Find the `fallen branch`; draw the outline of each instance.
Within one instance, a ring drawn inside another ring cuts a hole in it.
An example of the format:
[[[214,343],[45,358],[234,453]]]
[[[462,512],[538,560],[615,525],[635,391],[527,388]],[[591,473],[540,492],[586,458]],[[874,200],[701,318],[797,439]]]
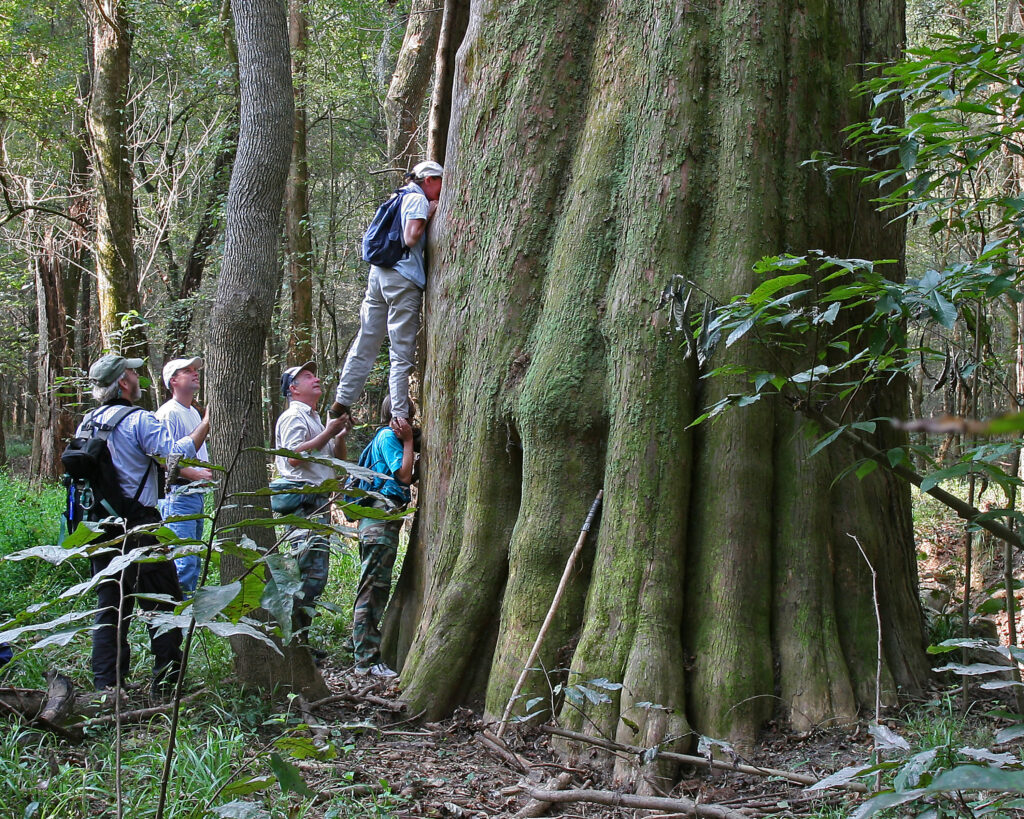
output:
[[[686,764],[721,770],[768,777],[777,777],[804,786],[817,784],[819,779],[813,776],[775,769],[728,762],[701,757],[658,750],[657,757]],[[542,732],[597,746],[611,751],[643,754],[649,749],[619,743],[548,725],[538,726]],[[849,782],[841,787],[860,793],[866,793],[868,789],[863,783]]]
[[[526,788],[525,792],[534,799],[555,804],[586,802],[612,807],[680,812],[699,817],[710,817],[714,819],[749,819],[746,814],[726,808],[710,804],[699,804],[689,799],[646,796],[598,790],[581,790],[561,791]]]
[[[312,739],[315,745],[320,746],[326,744],[329,733],[329,728],[318,721],[312,713],[310,705],[303,695],[299,694],[295,700],[301,714],[308,727]]]
[[[515,814],[515,819],[535,819],[542,816],[548,809],[552,803],[547,801],[531,799],[526,805]],[[562,773],[555,777],[550,779],[545,785],[544,790],[551,791],[561,791],[566,789],[571,781],[571,774],[567,773]]]
[[[510,750],[503,742],[488,731],[485,730],[475,736],[475,740],[487,750],[511,766],[524,773],[528,773],[529,769],[529,763]]]
[[[174,703],[170,702],[162,705],[122,712],[119,719],[123,723],[141,721],[153,716],[164,714],[172,710]],[[115,722],[117,717],[114,713],[92,717],[79,724],[83,727],[88,727]],[[180,699],[180,703],[183,705],[206,693],[208,689],[204,688]]]
[[[349,702],[355,704],[369,703],[396,713],[404,712],[407,706],[403,703],[389,700],[366,693],[354,694],[350,692],[344,692],[325,697],[307,704],[311,711],[323,706],[340,702]]]

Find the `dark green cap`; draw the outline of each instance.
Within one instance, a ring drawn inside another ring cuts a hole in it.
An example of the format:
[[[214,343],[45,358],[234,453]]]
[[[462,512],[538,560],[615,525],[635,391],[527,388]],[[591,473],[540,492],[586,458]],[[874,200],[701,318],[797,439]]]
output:
[[[107,354],[98,359],[89,369],[89,379],[95,386],[107,387],[118,381],[127,369],[137,369],[144,365],[144,359],[128,358],[112,354]]]

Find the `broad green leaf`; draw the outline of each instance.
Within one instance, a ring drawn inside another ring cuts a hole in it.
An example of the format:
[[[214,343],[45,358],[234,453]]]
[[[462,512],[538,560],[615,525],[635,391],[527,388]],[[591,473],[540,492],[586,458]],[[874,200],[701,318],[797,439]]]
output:
[[[982,663],[974,663],[967,665],[951,663],[933,670],[937,673],[950,672],[963,676],[974,676],[998,673],[1006,673],[1011,669],[1007,666]]]
[[[70,612],[52,620],[40,623],[0,631],[0,642],[13,642],[23,635],[36,631],[52,631],[80,620],[93,618],[98,610],[92,608],[91,610]]]
[[[1002,729],[995,734],[994,741],[997,744],[1003,744],[1019,738],[1024,737],[1024,723],[1020,723]]]
[[[292,792],[307,796],[313,796],[314,794],[305,783],[298,769],[293,765],[282,758],[280,754],[272,751],[269,761],[270,767],[277,779],[283,793]]]
[[[337,757],[337,751],[330,745],[318,746],[310,737],[292,736],[283,736],[274,741],[274,747],[287,754],[294,759],[303,759],[312,758],[321,761],[326,761]]]
[[[776,277],[768,280],[759,285],[746,299],[751,306],[759,306],[765,302],[778,291],[788,287],[810,279],[810,274],[790,274]]]
[[[828,789],[834,787],[840,787],[845,785],[871,769],[871,765],[856,765],[845,767],[838,771],[803,789],[806,792],[811,792]]]
[[[878,463],[875,461],[870,459],[866,459],[858,466],[855,472],[856,476],[860,481],[875,471],[878,467]]]
[[[221,637],[227,637],[242,636],[254,639],[270,647],[277,653],[283,655],[276,643],[266,635],[246,623],[232,623],[217,621],[204,623],[197,623],[197,627],[206,629]]]
[[[987,790],[1014,793],[1024,793],[1024,771],[999,769],[987,766],[969,765],[962,765],[940,773],[925,790],[930,793],[970,790]]]
[[[899,152],[901,165],[904,171],[909,172],[915,167],[919,150],[919,145],[916,139],[908,138],[901,141]]]
[[[237,580],[225,585],[200,587],[196,592],[193,602],[193,613],[198,623],[213,621],[238,595],[242,588],[242,584]]]
[[[852,819],[865,819],[883,810],[913,801],[920,798],[926,794],[925,789],[914,789],[909,791],[895,792],[883,792],[873,797],[859,807],[852,815]]]
[[[270,819],[270,814],[261,808],[258,804],[241,800],[235,800],[231,802],[211,809],[214,814],[222,819]]]
[[[808,457],[813,456],[828,446],[838,438],[842,434],[846,427],[841,427],[835,430],[834,430],[817,443],[808,454]]]
[[[223,796],[241,796],[262,791],[273,785],[276,781],[275,777],[268,775],[263,775],[243,778],[226,786],[221,792]]]

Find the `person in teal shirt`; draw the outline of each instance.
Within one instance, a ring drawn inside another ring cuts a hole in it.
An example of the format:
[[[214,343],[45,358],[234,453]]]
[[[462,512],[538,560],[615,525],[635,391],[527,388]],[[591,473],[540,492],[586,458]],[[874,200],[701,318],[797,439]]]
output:
[[[397,673],[383,662],[381,657],[379,624],[389,597],[393,569],[403,520],[377,520],[362,517],[358,525],[361,571],[354,606],[352,637],[356,673],[385,679],[397,677]],[[387,500],[372,499],[371,505],[391,512],[403,508],[410,500],[409,486],[412,482],[415,461],[413,428],[406,417],[392,417],[390,397],[385,397],[381,410],[382,425],[360,456],[359,465],[390,477],[358,482],[359,488],[376,492]],[[415,408],[410,402],[410,416],[414,416]]]

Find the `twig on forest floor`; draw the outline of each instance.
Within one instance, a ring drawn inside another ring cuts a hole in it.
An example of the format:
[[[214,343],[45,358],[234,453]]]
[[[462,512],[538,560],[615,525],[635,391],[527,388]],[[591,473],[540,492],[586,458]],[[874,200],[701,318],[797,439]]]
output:
[[[532,799],[515,814],[515,819],[535,819],[544,815],[552,803],[536,799]],[[572,779],[571,773],[564,772],[548,780],[544,787],[544,790],[553,791],[560,791],[566,789],[569,785]]]
[[[820,780],[814,776],[776,769],[722,761],[702,757],[658,750],[657,756],[664,759],[681,763],[726,771],[730,771],[766,777],[777,777],[803,786],[814,785]],[[548,725],[542,725],[538,728],[545,733],[566,738],[600,747],[606,750],[623,753],[640,754],[646,753],[648,749],[619,743]],[[867,793],[867,787],[862,783],[849,781],[840,787],[860,793]]]
[[[576,543],[567,561],[552,601],[524,667],[512,691],[496,731],[496,736],[499,740],[503,735],[508,723],[514,703],[521,691],[527,676],[538,656],[541,644],[555,616],[576,561],[581,551],[592,523],[601,504],[603,496],[603,488],[597,494],[591,506]]]
[[[173,709],[174,703],[170,702],[165,704],[120,713],[120,722],[132,722],[167,713]],[[114,722],[117,718],[116,714],[107,714],[90,718],[80,723],[80,727],[87,727]],[[208,691],[205,687],[179,700],[182,705],[192,701]]]
[[[876,650],[875,705],[874,723],[877,727],[880,723],[881,711],[881,682],[883,663],[882,621],[879,600],[877,572],[868,557],[858,538],[850,533],[846,533],[854,541],[871,574],[872,580],[872,592],[877,633]],[[875,775],[875,790],[881,790],[881,771]],[[875,741],[875,761],[877,761],[879,753],[877,735]]]
[[[564,791],[544,790],[537,788],[524,787],[524,792],[535,799],[556,804],[587,802],[614,807],[682,812],[687,815],[717,819],[750,819],[747,815],[738,811],[710,804],[700,804],[688,799],[644,796],[599,790],[585,789]]]
[[[309,729],[313,741],[315,745],[321,745],[326,744],[329,733],[329,728],[318,721],[313,714],[309,702],[300,694],[295,697],[296,704],[301,714]]]
[[[475,736],[477,743],[506,763],[524,773],[529,773],[530,763],[510,750],[503,741],[485,729]]]
[[[308,704],[311,711],[324,706],[340,702],[348,702],[356,704],[370,703],[384,709],[397,713],[403,712],[406,707],[404,703],[392,701],[367,693],[342,692],[316,700]]]

